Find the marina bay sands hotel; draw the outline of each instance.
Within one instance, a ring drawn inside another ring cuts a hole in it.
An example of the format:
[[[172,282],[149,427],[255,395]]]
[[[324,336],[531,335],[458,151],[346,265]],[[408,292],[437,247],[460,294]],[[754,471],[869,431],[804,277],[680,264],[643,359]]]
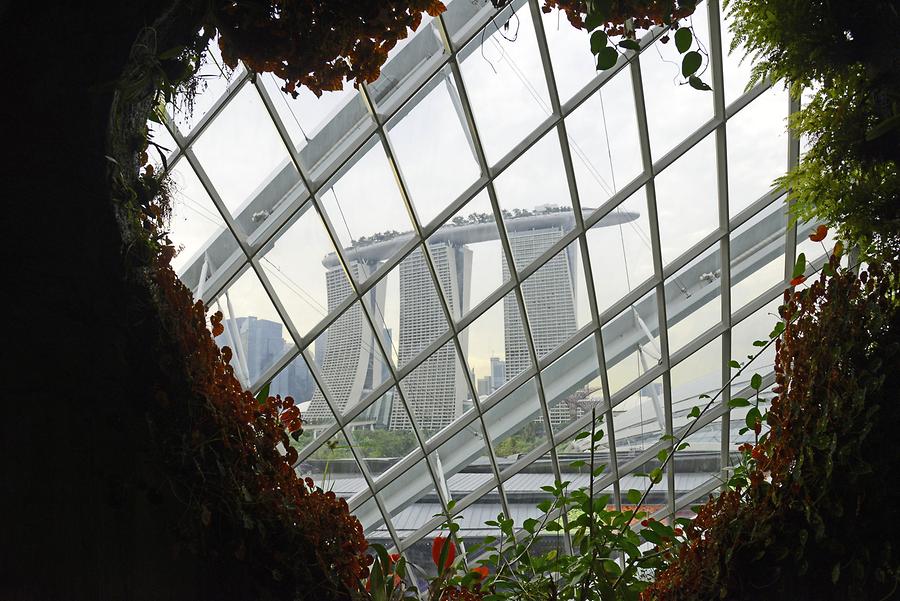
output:
[[[329,329],[321,367],[324,378],[328,381],[336,410],[343,411],[351,400],[363,397],[387,378],[387,372],[376,357],[374,335],[382,335],[385,342],[392,338],[382,322],[380,334],[371,331],[358,303],[345,312]],[[522,290],[538,357],[556,348],[576,332],[576,275],[577,245],[572,244],[556,255],[523,283]],[[464,411],[464,402],[471,397],[452,342],[446,343],[401,382],[403,394],[421,429],[433,432],[449,424]],[[397,349],[399,365],[405,365],[447,329],[444,313],[423,253],[418,249],[399,264],[399,333]],[[467,245],[497,239],[499,233],[493,218],[446,225],[429,238],[428,250],[450,312],[456,318],[468,312],[472,279],[472,252]],[[573,211],[546,204],[536,210],[505,216],[504,220],[517,270],[525,267],[559,241],[574,225]],[[507,381],[531,365],[525,334],[515,297],[509,293],[503,302],[504,342]],[[407,233],[346,248],[344,254],[357,281],[362,281],[412,236]],[[401,403],[389,392],[368,409],[364,418],[379,426],[394,430],[411,430],[411,422]],[[350,286],[335,252],[325,257],[329,312],[350,293]],[[311,424],[333,421],[322,393],[316,389],[305,417]],[[386,294],[386,277],[364,298],[372,315],[380,317]],[[614,212],[599,222],[601,226],[617,225],[638,218],[634,212]],[[551,409],[551,423],[569,422],[568,406],[561,404]],[[505,258],[502,262],[503,282],[509,278],[509,268]],[[464,354],[468,340],[465,332],[459,335]]]

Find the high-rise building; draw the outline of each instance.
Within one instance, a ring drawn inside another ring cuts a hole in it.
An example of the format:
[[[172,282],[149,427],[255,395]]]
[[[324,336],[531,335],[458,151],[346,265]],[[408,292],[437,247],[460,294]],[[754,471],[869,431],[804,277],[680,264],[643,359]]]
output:
[[[505,361],[497,357],[490,357],[490,381],[491,393],[500,388],[506,381],[506,368]]]
[[[486,376],[477,380],[477,392],[479,396],[483,398],[489,396],[494,390],[492,385],[493,383],[491,376]]]
[[[335,411],[343,413],[383,382],[387,375],[385,360],[376,347],[373,333],[358,302],[346,310],[327,330],[327,338],[324,343],[316,345],[316,362],[321,361],[321,375],[330,392]],[[329,311],[334,310],[350,292],[351,286],[343,269],[339,265],[330,267],[326,274],[326,285]],[[317,387],[305,417],[314,428],[317,423],[330,423],[334,419],[321,391]],[[374,309],[376,303],[384,305],[385,285],[380,283],[364,299],[370,309]],[[371,272],[369,263],[353,261],[349,264],[355,278],[362,281]],[[371,410],[377,413],[380,408],[372,406]],[[370,314],[379,315],[378,310],[372,310]],[[386,397],[377,402],[387,402]]]
[[[522,283],[521,287],[536,353],[539,358],[552,351],[574,334],[577,328],[576,311],[576,251],[574,245],[570,245],[552,258]],[[531,365],[525,333],[515,296],[508,294],[504,300],[505,377],[509,381]],[[554,226],[538,229],[509,232],[509,241],[517,269],[522,269],[540,256],[561,239],[565,232],[562,227]],[[564,423],[571,419],[569,407],[562,403],[549,409],[552,424]],[[504,279],[509,277],[509,269],[504,256],[502,266]]]
[[[420,427],[427,432],[434,432],[449,424],[462,413],[463,402],[467,397],[465,376],[452,343],[447,343],[420,365],[401,382],[402,392]],[[400,313],[398,359],[401,367],[423,350],[449,328],[424,255],[420,250],[415,250],[400,265]],[[471,250],[447,241],[429,244],[429,251],[444,296],[452,314],[458,316],[468,310],[468,288],[471,275]],[[393,404],[389,428],[396,430],[408,430],[412,427],[407,413],[399,403]],[[460,338],[461,345],[466,345],[463,333]]]

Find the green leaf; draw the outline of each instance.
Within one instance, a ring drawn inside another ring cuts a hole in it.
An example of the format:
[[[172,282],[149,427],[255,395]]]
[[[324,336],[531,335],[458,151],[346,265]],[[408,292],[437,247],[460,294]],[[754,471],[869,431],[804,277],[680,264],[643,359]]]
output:
[[[757,422],[761,420],[761,414],[758,408],[754,407],[747,412],[745,419],[746,426],[750,429],[754,428]]]
[[[600,476],[605,470],[606,469],[606,465],[604,464],[600,464],[593,472],[593,476],[596,477]]]
[[[537,509],[545,513],[549,511],[552,506],[552,502],[549,500],[544,500],[536,505]],[[487,524],[490,525],[492,524]]]
[[[652,469],[649,475],[651,481],[655,484],[661,481],[662,477],[662,471],[659,467]]]
[[[626,496],[627,500],[632,504],[638,504],[640,501],[642,496],[641,492],[635,489],[631,489],[627,491]]]
[[[686,442],[684,442],[679,445],[678,444],[677,450],[680,451],[685,450],[683,449],[689,448],[690,444]]]
[[[666,435],[662,435],[659,439],[661,441],[674,441],[675,439],[674,435],[668,434],[664,434]]]
[[[579,434],[575,436],[574,440],[580,440],[586,438],[591,435],[589,431],[584,431],[579,433]]]
[[[761,340],[757,340],[753,342],[753,345],[759,347],[765,347],[768,343],[767,341]]]
[[[598,70],[608,70],[616,65],[619,55],[618,51],[613,47],[608,46],[600,50],[597,56],[597,66]]]
[[[688,415],[689,418],[696,418],[700,416],[701,415],[701,411],[699,407],[698,406],[694,406],[691,410]]]
[[[587,30],[592,31],[598,27],[603,24],[603,18],[600,13],[595,11],[596,12],[590,12],[588,13],[584,23]]]
[[[674,39],[677,50],[682,54],[688,51],[692,43],[693,37],[690,29],[686,27],[682,27],[677,30],[674,35]]]
[[[689,85],[693,88],[700,91],[711,91],[712,89],[709,85],[704,82],[698,77],[695,75],[690,75],[688,79]]]
[[[741,364],[737,361],[733,359],[729,361],[729,366],[734,369],[739,369],[741,368]]]
[[[750,387],[757,391],[761,388],[762,382],[762,376],[756,372],[751,378]]]
[[[728,403],[729,408],[746,407],[752,405],[747,398],[737,397],[732,399]]]
[[[264,404],[269,397],[270,383],[266,383],[260,390],[256,395],[256,399],[259,404]]]
[[[785,328],[785,323],[780,321],[781,322],[777,322],[769,336],[773,339],[778,337],[784,332]]]
[[[691,51],[684,55],[682,62],[682,74],[684,77],[688,77],[696,72],[700,67],[702,63],[702,57],[697,51]]]
[[[792,278],[796,278],[801,276],[805,274],[806,268],[806,258],[804,253],[800,253],[796,260],[793,272]]]
[[[608,36],[603,30],[593,32],[590,38],[590,45],[592,54],[597,54],[608,45]]]
[[[577,460],[569,463],[570,468],[575,468],[575,469],[583,467],[587,464],[584,460]]]
[[[661,449],[657,454],[657,459],[661,462],[665,462],[668,457],[669,453],[668,449]]]
[[[636,40],[630,39],[624,39],[618,43],[618,46],[626,49],[631,50],[636,52],[640,50],[640,44]]]
[[[539,520],[532,518],[527,518],[523,523],[523,528],[528,532],[533,534],[537,525],[539,524]]]

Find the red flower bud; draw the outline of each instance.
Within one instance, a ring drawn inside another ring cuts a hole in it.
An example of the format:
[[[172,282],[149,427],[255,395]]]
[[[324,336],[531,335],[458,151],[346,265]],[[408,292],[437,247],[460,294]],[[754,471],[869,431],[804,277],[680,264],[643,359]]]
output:
[[[436,536],[433,542],[432,555],[433,562],[443,571],[448,568],[454,561],[456,553],[455,545],[443,536]],[[445,544],[449,544],[446,554],[444,566],[440,567],[440,559]]]

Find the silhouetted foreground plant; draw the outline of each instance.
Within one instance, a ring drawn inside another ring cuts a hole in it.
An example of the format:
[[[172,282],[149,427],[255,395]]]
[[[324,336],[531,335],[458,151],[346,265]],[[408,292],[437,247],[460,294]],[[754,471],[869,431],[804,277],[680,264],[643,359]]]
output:
[[[887,599],[897,594],[900,577],[900,558],[895,547],[900,539],[900,490],[892,481],[900,464],[900,448],[896,443],[900,406],[897,401],[900,376],[900,263],[897,259],[870,266],[857,277],[851,269],[838,269],[838,257],[832,256],[830,265],[806,291],[787,290],[781,312],[788,325],[777,344],[775,397],[765,419],[772,430],[755,445],[742,445],[742,466],[725,492],[698,509],[696,520],[686,527],[687,539],[674,562],[644,594],[644,599]]]

